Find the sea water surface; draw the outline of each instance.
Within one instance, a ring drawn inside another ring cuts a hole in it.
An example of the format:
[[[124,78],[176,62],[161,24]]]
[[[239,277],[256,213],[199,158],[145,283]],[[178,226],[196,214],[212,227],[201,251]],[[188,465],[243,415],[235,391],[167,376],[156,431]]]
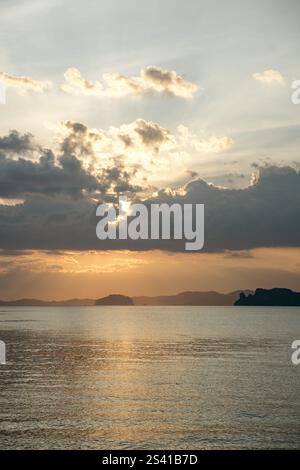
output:
[[[300,366],[294,366],[291,361],[291,343],[300,337],[300,308],[204,307],[68,307],[62,308],[0,307],[0,340],[5,341],[7,349],[7,365],[0,365],[0,449],[169,449],[300,448]]]

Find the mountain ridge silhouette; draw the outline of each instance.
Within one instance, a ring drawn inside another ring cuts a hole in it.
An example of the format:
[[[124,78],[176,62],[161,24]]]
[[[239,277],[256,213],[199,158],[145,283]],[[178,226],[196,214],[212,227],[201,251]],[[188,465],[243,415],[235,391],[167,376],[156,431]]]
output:
[[[222,293],[214,291],[184,291],[174,295],[158,296],[128,296],[120,294],[112,294],[96,299],[83,298],[83,299],[52,300],[48,301],[32,298],[25,298],[14,300],[0,300],[0,307],[6,306],[67,307],[96,306],[106,305],[149,306],[243,306],[300,306],[300,293],[284,288],[276,288],[268,289],[258,288],[254,291],[250,290],[238,290],[227,293]]]

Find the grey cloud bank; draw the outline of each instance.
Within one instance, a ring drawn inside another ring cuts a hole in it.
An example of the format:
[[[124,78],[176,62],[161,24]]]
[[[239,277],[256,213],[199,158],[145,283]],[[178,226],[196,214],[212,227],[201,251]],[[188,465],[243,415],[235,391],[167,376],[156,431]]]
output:
[[[159,190],[155,196],[142,198],[138,195],[141,188],[131,183],[132,174],[126,170],[122,161],[116,159],[114,167],[104,167],[102,171],[95,174],[84,168],[81,162],[72,151],[73,147],[65,139],[61,145],[58,157],[55,160],[53,151],[40,149],[34,143],[31,137],[14,132],[0,140],[0,198],[21,198],[25,203],[12,206],[0,204],[0,248],[8,250],[37,249],[111,250],[116,249],[142,250],[157,249],[176,251],[184,251],[184,240],[98,240],[95,231],[98,220],[96,216],[96,207],[104,201],[117,202],[117,191],[126,193],[130,202],[141,202],[147,206],[151,204],[205,204],[205,240],[204,251],[243,250],[257,247],[300,246],[300,172],[290,167],[265,167],[259,169],[259,175],[252,185],[245,189],[235,190],[214,186],[199,178],[176,190]],[[41,155],[34,160],[18,156],[31,147]],[[108,194],[111,190],[112,184],[116,188],[115,195]]]

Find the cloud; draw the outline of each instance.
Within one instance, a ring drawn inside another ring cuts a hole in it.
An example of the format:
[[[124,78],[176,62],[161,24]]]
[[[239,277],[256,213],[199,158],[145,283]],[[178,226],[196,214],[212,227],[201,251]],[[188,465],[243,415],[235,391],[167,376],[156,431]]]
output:
[[[96,81],[94,82],[84,79],[81,74],[79,70],[75,68],[69,68],[65,71],[64,76],[66,83],[61,85],[61,89],[67,93],[76,94],[81,94],[97,96],[102,96],[103,90],[103,86],[100,82]]]
[[[190,169],[186,169],[186,174],[189,178],[193,178],[192,179],[197,177],[199,176],[198,172]]]
[[[192,98],[198,88],[196,84],[180,76],[174,71],[164,70],[156,66],[148,66],[140,71],[140,76],[130,77],[117,73],[107,73],[102,76],[102,81],[93,81],[83,78],[81,72],[76,68],[69,68],[64,72],[65,83],[61,85],[61,89],[67,93],[88,95],[104,97],[118,98],[131,95],[136,96],[140,96],[150,92],[163,93],[178,97],[187,98]]]
[[[61,144],[63,151],[69,153],[75,153],[79,156],[85,156],[95,157],[95,150],[100,146],[103,148],[110,144],[104,132],[100,130],[94,129],[90,129],[86,126],[79,122],[67,121],[63,121],[58,124],[57,130],[64,133],[65,135]]]
[[[109,152],[115,154],[121,154],[131,155],[135,152],[143,152],[144,157],[146,151],[150,154],[166,151],[187,151],[188,149],[203,153],[216,153],[229,150],[235,143],[232,137],[226,135],[222,136],[211,135],[201,137],[193,133],[186,127],[181,125],[177,127],[177,132],[173,133],[156,122],[144,120],[140,118],[128,124],[123,124],[118,127],[111,126],[108,130],[100,129],[90,129],[83,124],[70,121],[61,121],[56,128],[57,131],[67,135],[66,141],[75,151],[75,147],[88,148],[90,152],[96,148],[98,152]]]
[[[73,198],[93,198],[113,192],[121,192],[136,193],[142,189],[133,180],[137,171],[136,165],[125,165],[124,156],[111,153],[112,147],[109,147],[110,154],[109,158],[98,161],[97,146],[108,145],[108,138],[100,130],[90,129],[78,122],[66,121],[60,124],[65,133],[55,149],[47,149],[37,144],[31,134],[22,134],[14,130],[7,135],[0,138],[0,206],[15,206],[25,203],[37,194],[44,196],[52,196],[61,194]],[[159,136],[153,136],[153,140],[159,140]]]
[[[142,190],[142,186],[132,184],[131,182],[136,172],[135,168],[131,169],[127,169],[122,158],[114,158],[113,164],[103,169],[99,176],[102,183],[107,189],[107,191],[115,194],[120,193],[132,193],[134,194]]]
[[[189,166],[193,154],[200,158],[212,153],[220,153],[228,151],[234,145],[234,141],[230,136],[196,135],[186,127],[180,126],[173,132],[156,122],[141,119],[137,119],[127,124],[123,124],[118,127],[112,126],[107,129],[91,129],[79,122],[63,121],[52,127],[63,140],[61,144],[67,152],[72,152],[81,159],[84,168],[96,174],[106,167],[111,165],[113,159],[122,157],[126,163],[127,170],[138,169],[133,176],[135,180],[132,184],[140,186],[142,178],[147,178],[151,186],[164,178],[168,180],[175,178]]]
[[[197,85],[188,80],[187,80],[180,76],[174,71],[170,71],[164,70],[159,67],[153,66],[149,66],[141,70],[141,77],[144,82],[152,89],[158,92],[166,92],[172,95],[187,98],[192,97],[197,90]]]
[[[278,71],[273,69],[269,69],[261,73],[255,73],[253,74],[253,78],[258,81],[269,84],[275,82],[282,84],[283,84],[285,80],[282,74]]]
[[[33,135],[29,133],[23,134],[13,129],[8,135],[0,138],[0,156],[5,153],[25,153],[33,151],[37,148],[37,144],[34,142]]]
[[[111,127],[110,131],[113,136],[123,143],[126,149],[130,151],[134,149],[143,151],[148,150],[156,152],[156,153],[163,149],[169,149],[177,144],[175,138],[168,129],[165,128],[156,123],[142,119],[137,119],[137,120],[127,125],[122,125],[118,128]]]
[[[65,83],[60,85],[61,90],[69,94],[95,96],[113,98],[119,98],[127,96],[142,96],[151,92],[160,93],[164,93],[172,96],[186,98],[192,98],[198,88],[196,84],[186,79],[179,75],[174,71],[165,70],[156,66],[148,66],[140,71],[139,76],[128,77],[119,73],[105,73],[100,80],[89,80],[83,77],[80,71],[74,67],[69,68],[64,72]],[[22,91],[32,91],[42,93],[50,89],[53,85],[51,81],[47,80],[36,80],[30,77],[12,75],[5,72],[0,72],[0,81],[2,81],[8,86],[20,89]]]
[[[52,151],[48,149],[40,149],[40,155],[37,161],[21,156],[16,157],[16,154],[24,155],[24,148],[20,143],[26,143],[25,150],[27,150],[27,141],[26,136],[21,136],[13,131],[8,138],[0,140],[0,151],[1,149],[1,141],[8,150],[6,154],[0,152],[0,198],[4,201],[11,199],[16,200],[21,200],[27,196],[38,193],[46,195],[64,193],[74,197],[79,197],[83,190],[90,191],[94,191],[99,190],[100,184],[96,177],[85,171],[80,160],[74,154],[66,152],[63,146],[57,159]],[[10,154],[13,148],[14,158]]]
[[[179,139],[182,144],[193,148],[197,151],[202,152],[212,153],[216,153],[228,150],[232,147],[235,143],[232,137],[228,136],[217,136],[213,135],[205,138],[204,137],[200,137],[191,132],[186,126],[180,125],[178,127]]]
[[[48,80],[41,81],[32,79],[34,78],[23,76],[17,76],[5,73],[0,71],[0,80],[4,82],[7,86],[19,89],[23,91],[31,91],[35,92],[42,93],[48,90],[52,86],[52,82]]]
[[[40,249],[47,250],[143,250],[157,249],[179,252],[184,250],[184,243],[180,240],[115,240],[101,241],[96,238],[95,230],[98,219],[95,214],[97,205],[109,195],[100,191],[99,187],[114,189],[116,194],[110,196],[113,203],[116,199],[117,191],[131,191],[130,201],[139,202],[138,190],[132,182],[133,175],[129,172],[123,160],[116,159],[95,176],[83,170],[78,160],[73,156],[61,154],[57,162],[53,162],[53,156],[41,156],[38,162],[30,162],[20,159],[16,160],[2,159],[0,171],[1,179],[0,183],[1,193],[7,196],[24,195],[25,201],[22,205],[12,206],[0,206],[0,248],[6,250]],[[250,250],[257,247],[300,247],[300,172],[290,167],[262,167],[259,171],[252,184],[245,189],[233,190],[212,185],[200,178],[193,180],[181,188],[158,190],[155,195],[143,198],[143,203],[148,206],[152,203],[187,204],[205,203],[205,240],[204,251],[215,252],[230,250],[239,252],[237,256],[244,256],[243,250]]]
[[[63,121],[54,126],[57,132],[56,142],[51,149],[45,148],[36,141],[33,135],[27,133],[23,134],[15,130],[0,138],[0,204],[3,206],[23,204],[28,194],[66,194],[72,197],[81,197],[83,192],[99,194],[118,192],[138,193],[142,191],[145,195],[156,190],[157,181],[163,178],[167,180],[185,171],[189,163],[191,153],[203,154],[226,150],[232,143],[230,138],[212,136],[199,138],[187,128],[183,128],[174,133],[155,122],[138,119],[130,123],[106,129],[92,129],[79,122]]]
[[[32,254],[32,252],[27,250],[0,250],[0,257],[15,257],[24,256],[28,256]]]

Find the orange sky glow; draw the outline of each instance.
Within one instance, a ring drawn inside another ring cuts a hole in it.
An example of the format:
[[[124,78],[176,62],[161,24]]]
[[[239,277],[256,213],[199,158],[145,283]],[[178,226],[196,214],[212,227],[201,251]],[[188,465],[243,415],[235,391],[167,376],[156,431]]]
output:
[[[172,253],[159,251],[137,252],[124,251],[82,252],[24,252],[16,256],[1,256],[0,280],[1,280],[0,298],[5,300],[26,297],[33,297],[48,300],[52,299],[83,298],[97,298],[113,293],[118,293],[132,296],[172,294],[187,290],[216,290],[220,292],[227,292],[239,289],[253,289],[257,287],[269,288],[279,286],[300,290],[300,248],[258,248],[253,250],[236,252],[214,253]]]

